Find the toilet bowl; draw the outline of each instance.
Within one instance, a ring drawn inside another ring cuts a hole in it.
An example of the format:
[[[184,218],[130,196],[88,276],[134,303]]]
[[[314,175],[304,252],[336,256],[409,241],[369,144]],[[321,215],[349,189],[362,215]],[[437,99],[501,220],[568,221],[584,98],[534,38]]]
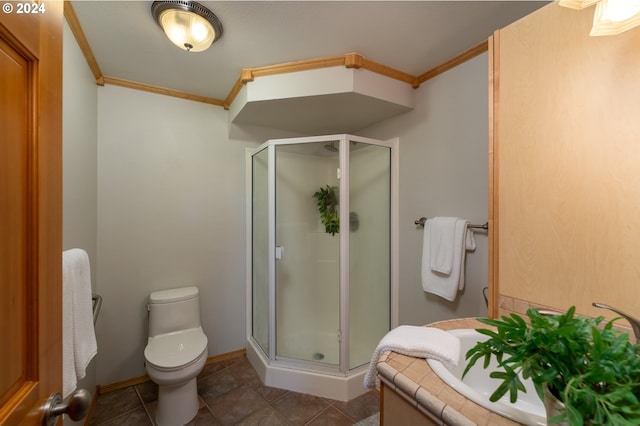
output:
[[[155,421],[158,426],[183,426],[194,418],[199,408],[196,377],[202,370],[208,355],[208,340],[200,325],[199,297],[197,287],[176,288],[151,293],[148,307],[149,311],[149,337],[144,352],[146,371],[152,381],[158,385],[158,400]]]

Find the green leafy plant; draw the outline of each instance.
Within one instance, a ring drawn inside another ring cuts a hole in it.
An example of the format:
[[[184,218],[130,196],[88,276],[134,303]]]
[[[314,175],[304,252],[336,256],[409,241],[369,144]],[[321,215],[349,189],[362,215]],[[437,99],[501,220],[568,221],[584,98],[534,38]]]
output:
[[[512,403],[516,401],[518,392],[526,392],[519,374],[525,379],[531,378],[540,399],[544,400],[545,387],[565,405],[560,414],[549,419],[549,423],[567,422],[572,425],[640,425],[640,345],[629,343],[628,334],[613,328],[613,323],[617,318],[602,325],[604,317],[590,318],[575,315],[575,307],[571,307],[566,313],[557,315],[542,315],[537,309],[529,309],[527,313],[528,321],[516,314],[505,316],[500,320],[477,318],[481,323],[494,327],[494,329],[476,329],[490,339],[478,343],[466,353],[467,364],[463,377],[477,361],[482,359],[484,368],[488,368],[491,358],[495,357],[502,371],[495,371],[489,376],[502,381],[489,400],[496,401],[508,392]]]
[[[337,187],[327,185],[321,188],[312,195],[316,200],[322,224],[325,226],[325,231],[330,234],[334,235],[339,232],[339,222],[338,199],[336,192]]]

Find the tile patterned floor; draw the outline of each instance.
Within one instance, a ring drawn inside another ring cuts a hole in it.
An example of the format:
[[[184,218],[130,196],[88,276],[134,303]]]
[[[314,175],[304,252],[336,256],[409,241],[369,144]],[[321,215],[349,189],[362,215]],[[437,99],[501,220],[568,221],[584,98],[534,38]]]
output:
[[[345,402],[264,386],[253,368],[245,357],[207,365],[198,377],[198,391],[200,399],[200,410],[189,426],[247,425],[284,426],[350,426],[374,414],[379,411],[379,394],[375,389],[351,401]],[[153,420],[157,403],[157,385],[150,382],[99,395],[89,425],[124,426],[154,425]]]

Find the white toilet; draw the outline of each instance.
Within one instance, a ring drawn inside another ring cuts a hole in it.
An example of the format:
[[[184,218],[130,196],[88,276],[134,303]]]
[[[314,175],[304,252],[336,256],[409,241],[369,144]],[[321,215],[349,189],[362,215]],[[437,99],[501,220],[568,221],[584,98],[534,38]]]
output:
[[[146,370],[152,381],[159,385],[159,393],[155,421],[158,426],[183,426],[194,418],[199,410],[196,377],[202,370],[208,355],[207,345],[208,340],[201,327],[198,288],[194,287],[181,288],[152,292],[149,301],[149,333],[148,342],[144,352]]]

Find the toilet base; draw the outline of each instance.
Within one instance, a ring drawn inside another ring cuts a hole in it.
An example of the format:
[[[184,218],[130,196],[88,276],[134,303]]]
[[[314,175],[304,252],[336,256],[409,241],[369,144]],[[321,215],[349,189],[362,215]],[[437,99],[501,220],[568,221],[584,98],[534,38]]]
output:
[[[158,401],[155,419],[157,426],[182,426],[190,422],[196,415],[199,409],[199,401],[197,393],[197,387],[196,376],[185,383],[174,385],[159,385],[158,393]]]

